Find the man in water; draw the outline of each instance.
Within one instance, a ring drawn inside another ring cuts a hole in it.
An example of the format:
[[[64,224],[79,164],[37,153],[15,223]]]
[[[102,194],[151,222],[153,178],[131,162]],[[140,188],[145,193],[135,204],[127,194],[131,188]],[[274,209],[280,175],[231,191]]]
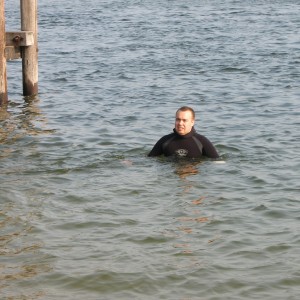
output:
[[[218,153],[212,143],[204,136],[197,133],[194,128],[195,118],[195,113],[193,109],[187,106],[183,106],[177,110],[176,115],[175,124],[175,128],[173,129],[173,133],[163,136],[154,146],[148,155],[149,156],[157,156],[161,155],[192,158],[198,158],[204,156],[211,158],[217,158],[219,157]]]

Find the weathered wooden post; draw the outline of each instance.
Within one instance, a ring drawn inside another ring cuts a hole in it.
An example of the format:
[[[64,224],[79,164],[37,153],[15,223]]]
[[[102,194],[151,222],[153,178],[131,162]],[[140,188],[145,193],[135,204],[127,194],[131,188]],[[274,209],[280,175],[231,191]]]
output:
[[[23,85],[23,96],[33,96],[38,94],[38,42],[37,35],[38,37],[37,14],[37,0],[20,0],[21,8],[21,31],[32,31],[34,36],[34,41],[33,45],[26,47],[22,47],[22,63]]]
[[[6,64],[5,49],[6,43],[5,22],[5,7],[4,0],[0,0],[0,107],[5,105],[6,104],[8,100],[7,91],[7,83],[6,68]]]

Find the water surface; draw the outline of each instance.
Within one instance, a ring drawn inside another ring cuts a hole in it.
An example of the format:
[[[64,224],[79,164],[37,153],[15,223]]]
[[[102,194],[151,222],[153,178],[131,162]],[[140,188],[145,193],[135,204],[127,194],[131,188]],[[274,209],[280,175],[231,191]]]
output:
[[[78,1],[39,0],[39,95],[34,99],[22,99],[21,61],[8,62],[9,104],[6,113],[1,112],[0,143],[0,285],[1,299],[229,299],[298,299],[300,294],[299,240],[299,128],[300,6],[298,1],[154,1]],[[173,130],[175,109],[183,105],[192,105],[197,113],[196,130],[212,140],[221,156],[220,160],[174,161],[161,158],[148,158],[147,153],[161,136]],[[18,1],[6,1],[6,31],[19,29]]]

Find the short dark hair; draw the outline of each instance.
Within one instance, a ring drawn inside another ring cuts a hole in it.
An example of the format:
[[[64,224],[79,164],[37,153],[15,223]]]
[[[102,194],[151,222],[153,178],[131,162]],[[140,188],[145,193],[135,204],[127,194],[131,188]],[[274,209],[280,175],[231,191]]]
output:
[[[178,111],[190,111],[192,115],[193,119],[195,119],[195,112],[191,107],[187,106],[184,106],[180,108],[176,111],[176,115]]]

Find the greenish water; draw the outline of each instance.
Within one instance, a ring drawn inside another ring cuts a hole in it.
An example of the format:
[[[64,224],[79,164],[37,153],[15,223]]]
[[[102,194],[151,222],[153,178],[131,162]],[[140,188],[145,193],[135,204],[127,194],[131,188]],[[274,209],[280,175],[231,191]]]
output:
[[[300,7],[298,1],[121,1],[51,1],[39,0],[39,97],[25,101],[22,97],[20,61],[8,63],[9,103],[7,111],[0,114],[0,299],[210,299],[298,299],[300,294],[299,239],[299,129]],[[222,157],[217,161],[174,161],[161,158],[148,158],[147,154],[158,139],[173,130],[175,109],[186,104],[193,106],[197,113],[196,130],[212,140]],[[19,28],[17,1],[6,1],[7,31]]]

